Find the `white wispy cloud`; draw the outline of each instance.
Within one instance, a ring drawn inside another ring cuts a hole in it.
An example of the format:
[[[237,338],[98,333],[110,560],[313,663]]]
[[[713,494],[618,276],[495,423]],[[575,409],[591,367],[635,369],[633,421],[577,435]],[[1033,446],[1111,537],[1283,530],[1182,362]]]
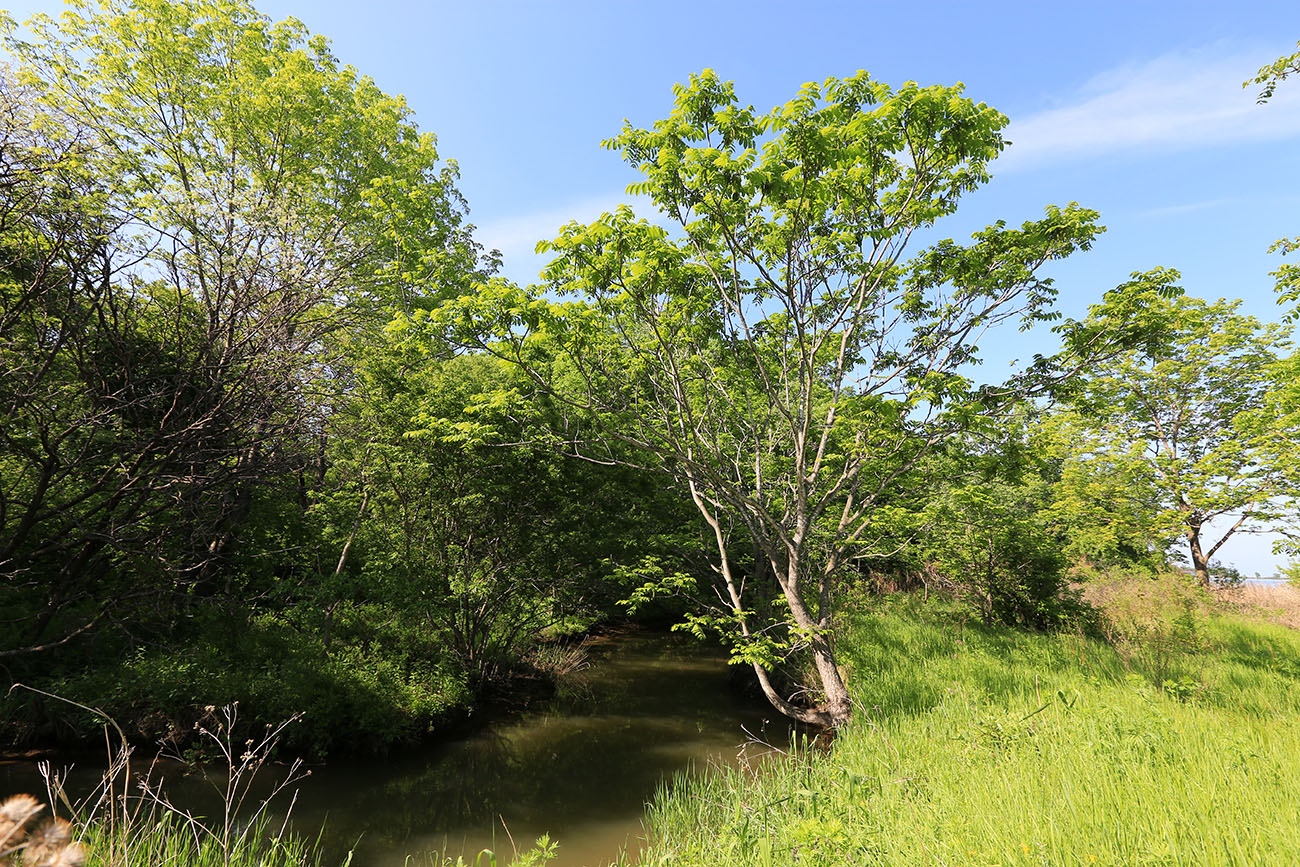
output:
[[[1217,208],[1239,202],[1241,198],[1220,198],[1218,199],[1198,201],[1181,204],[1175,204],[1151,208],[1139,211],[1134,216],[1140,218],[1144,218],[1174,216]]]
[[[1217,45],[1205,49],[1167,54],[1145,62],[1124,65],[1092,78],[1062,104],[1012,122],[1006,133],[1012,144],[997,163],[998,171],[1038,167],[1067,160],[1157,150],[1184,150],[1248,141],[1273,140],[1300,136],[1300,82],[1282,87],[1267,105],[1256,105],[1257,86],[1242,87],[1242,82],[1253,75],[1258,68],[1274,58],[1266,51],[1246,51],[1237,46]]]

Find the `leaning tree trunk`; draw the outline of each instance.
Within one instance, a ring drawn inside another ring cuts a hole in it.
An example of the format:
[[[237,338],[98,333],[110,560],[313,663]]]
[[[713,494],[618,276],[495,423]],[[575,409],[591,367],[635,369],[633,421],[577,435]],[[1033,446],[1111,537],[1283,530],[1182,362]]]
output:
[[[767,670],[756,662],[753,668],[762,692],[777,711],[790,718],[807,724],[825,727],[840,727],[852,718],[852,705],[838,667],[826,629],[827,623],[814,620],[798,590],[797,580],[792,580],[790,569],[770,559],[767,563],[790,606],[793,620],[797,626],[811,636],[810,644],[825,702],[813,709],[796,705],[776,689]],[[717,567],[734,611],[741,612],[745,609],[740,585],[732,571],[726,537],[721,524],[693,481],[688,479],[687,483],[695,505],[714,533],[718,557]],[[739,625],[742,636],[746,639],[753,637],[747,620],[742,616]]]
[[[824,636],[820,636],[814,641],[813,652],[814,658],[825,699],[825,709],[831,726],[838,728],[848,723],[852,717],[852,704],[832,649]]]
[[[1200,533],[1201,525],[1197,523],[1189,523],[1186,535],[1189,544],[1191,559],[1197,582],[1201,587],[1210,588],[1210,578],[1208,566],[1208,559],[1201,548]]]

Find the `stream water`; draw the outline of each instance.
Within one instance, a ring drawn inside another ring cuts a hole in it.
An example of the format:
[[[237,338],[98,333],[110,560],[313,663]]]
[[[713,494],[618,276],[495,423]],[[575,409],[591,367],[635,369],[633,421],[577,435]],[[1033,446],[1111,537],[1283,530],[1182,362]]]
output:
[[[789,728],[766,706],[738,694],[729,686],[724,654],[684,636],[631,632],[598,639],[588,645],[589,667],[562,678],[556,697],[535,711],[487,726],[471,735],[385,760],[334,760],[302,782],[292,814],[295,831],[308,837],[321,833],[327,864],[338,864],[350,849],[354,865],[381,867],[426,866],[428,852],[463,854],[469,863],[483,847],[504,855],[527,848],[544,832],[560,843],[553,867],[596,867],[640,846],[643,807],[659,785],[677,773],[740,760],[763,751],[751,742],[754,737],[783,747],[789,742]],[[203,781],[190,777],[167,780],[170,798],[204,810]],[[33,789],[31,765],[0,765],[0,794]]]

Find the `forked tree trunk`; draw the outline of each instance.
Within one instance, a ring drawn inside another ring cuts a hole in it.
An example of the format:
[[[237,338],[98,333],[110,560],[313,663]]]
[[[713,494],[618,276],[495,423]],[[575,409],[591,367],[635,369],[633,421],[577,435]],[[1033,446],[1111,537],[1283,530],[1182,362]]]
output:
[[[806,708],[795,704],[777,690],[771,681],[769,672],[758,663],[752,664],[756,677],[765,696],[777,711],[788,717],[807,724],[825,727],[839,727],[850,721],[852,714],[852,704],[835,659],[833,648],[826,630],[827,622],[814,620],[799,592],[797,580],[792,580],[789,569],[769,560],[769,565],[789,605],[794,624],[811,636],[810,645],[821,689],[825,699],[818,707]],[[688,488],[699,511],[714,532],[718,555],[718,569],[734,611],[744,611],[741,587],[731,569],[726,536],[720,523],[694,483],[688,480]],[[749,625],[743,616],[740,621],[741,634],[747,639],[752,636]]]
[[[828,728],[840,728],[852,719],[852,704],[835,660],[833,652],[824,642],[819,642],[822,646],[813,648],[813,655],[825,701],[816,707],[808,708],[794,704],[780,693],[771,682],[770,674],[756,662],[753,667],[762,691],[774,708],[785,716],[806,724]]]

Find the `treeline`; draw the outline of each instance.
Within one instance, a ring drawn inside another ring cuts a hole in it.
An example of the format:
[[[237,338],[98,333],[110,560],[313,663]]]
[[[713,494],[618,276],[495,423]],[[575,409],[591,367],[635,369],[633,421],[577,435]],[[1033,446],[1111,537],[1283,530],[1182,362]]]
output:
[[[204,706],[243,700],[246,719],[277,720],[306,709],[297,748],[370,750],[415,739],[459,716],[522,670],[535,644],[635,610],[722,635],[783,712],[836,725],[849,713],[834,661],[834,601],[848,584],[940,583],[969,596],[987,618],[1041,629],[1088,622],[1071,586],[1081,567],[1159,569],[1181,543],[1205,582],[1221,541],[1205,524],[1226,514],[1267,522],[1292,514],[1297,364],[1284,329],[1181,294],[1175,272],[1157,268],[1106,294],[1086,320],[1060,325],[1065,348],[1005,383],[980,387],[967,377],[985,326],[1053,321],[1053,289],[1037,268],[1092,243],[1098,215],[1072,205],[1015,230],[992,226],[964,248],[949,241],[902,259],[909,232],[947,215],[1002,148],[1004,117],[948,88],[888,88],[862,75],[816,87],[760,118],[709,72],[679,89],[673,120],[614,139],[680,238],[621,210],[591,225],[564,228],[543,286],[521,289],[496,278],[497,255],[475,243],[455,170],[397,99],[338,61],[296,21],[273,24],[248,5],[137,1],[7,28],[15,64],[0,80],[0,661],[11,680],[106,710],[142,740],[185,739]],[[93,715],[38,692],[12,690],[3,705],[7,745],[83,737],[100,725]],[[819,684],[810,703],[789,698],[810,677]]]

